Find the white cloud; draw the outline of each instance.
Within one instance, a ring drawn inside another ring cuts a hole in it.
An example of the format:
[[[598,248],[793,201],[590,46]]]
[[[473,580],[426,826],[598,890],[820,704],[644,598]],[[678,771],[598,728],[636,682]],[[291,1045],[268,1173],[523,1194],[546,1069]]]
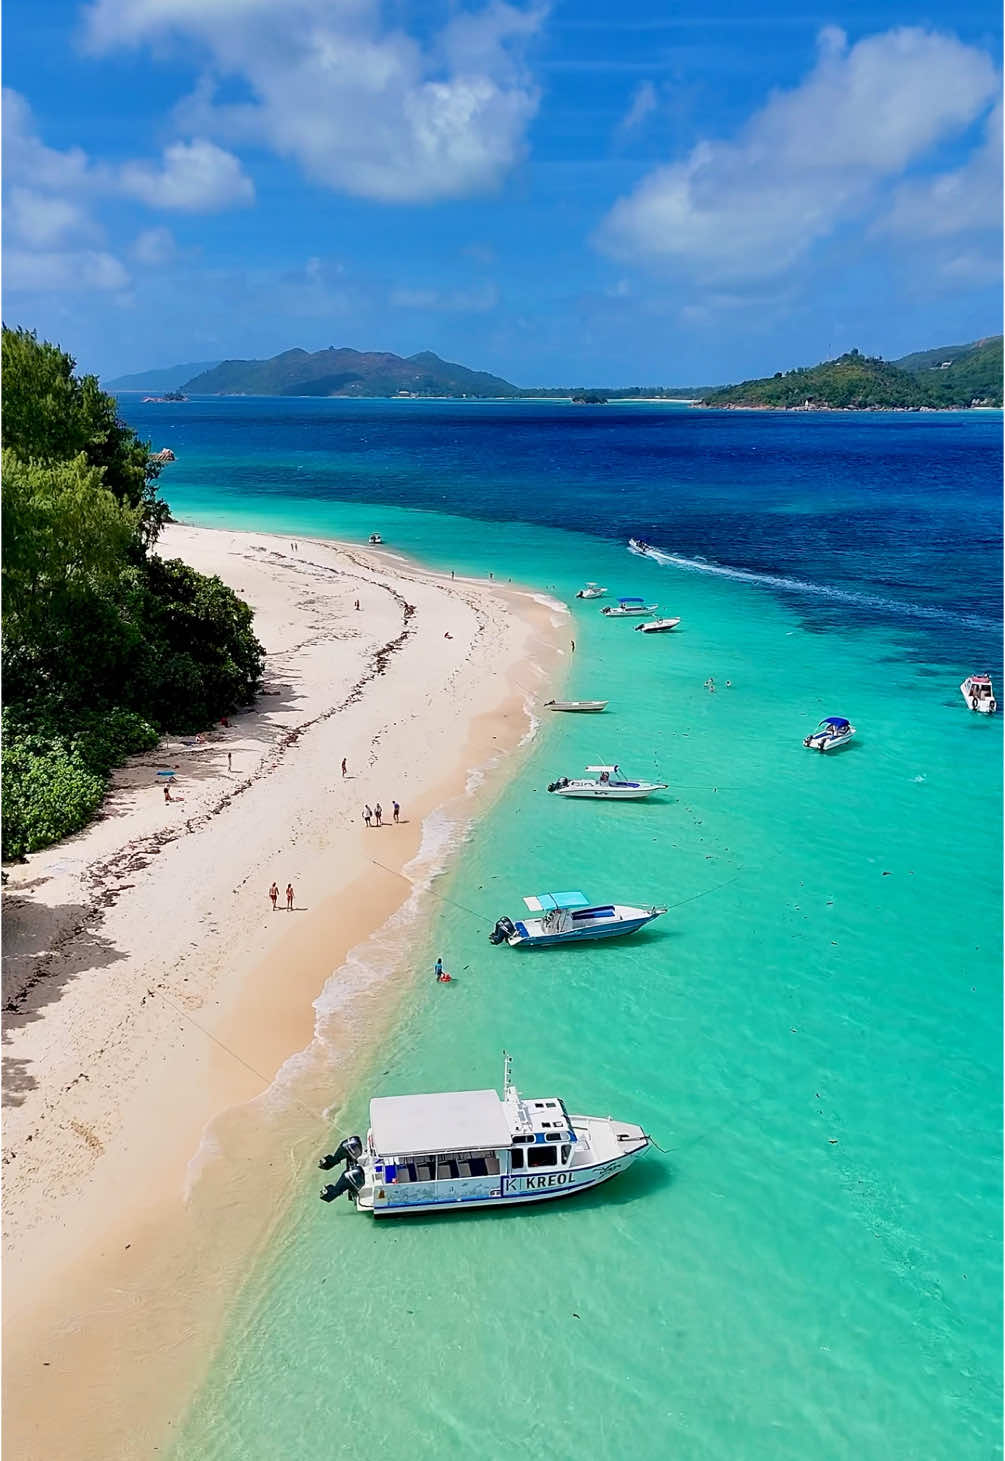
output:
[[[658,93],[654,84],[648,80],[642,82],[635,90],[627,112],[618,124],[617,133],[622,138],[637,130],[658,107],[659,103]]]
[[[460,12],[424,44],[383,22],[379,0],[346,0],[345,4],[320,6],[315,0],[177,0],[96,0],[87,13],[88,41],[99,52],[130,44],[174,42],[205,57],[206,69],[192,94],[176,113],[187,132],[260,145],[295,160],[309,177],[331,188],[381,201],[410,202],[465,195],[494,187],[523,154],[525,130],[538,105],[538,94],[527,73],[524,54],[545,13],[533,3],[528,9],[493,0],[478,12]],[[239,103],[217,102],[215,77],[243,80],[252,99]]]
[[[922,179],[909,180],[896,188],[890,208],[877,226],[879,231],[915,237],[945,238],[963,233],[1000,230],[1002,219],[1003,116],[1001,103],[992,110],[987,122],[985,140],[959,168]]]
[[[153,266],[168,262],[173,259],[177,251],[174,238],[169,229],[162,227],[155,227],[141,232],[133,243],[132,252],[137,261],[144,265]]]
[[[198,139],[189,143],[177,142],[165,148],[160,167],[143,161],[123,164],[119,173],[119,187],[123,193],[137,198],[152,207],[178,211],[209,212],[252,202],[255,189],[235,156],[209,141]]]
[[[443,290],[418,287],[397,287],[390,292],[389,303],[394,308],[465,313],[481,313],[491,311],[499,303],[499,293],[495,284],[487,283],[472,289]]]
[[[7,248],[4,254],[4,280],[7,290],[29,292],[77,291],[81,289],[116,291],[124,290],[130,282],[128,273],[118,259],[110,253],[92,250],[50,251]]]
[[[84,208],[70,199],[40,192],[26,187],[14,186],[10,189],[6,202],[5,222],[13,237],[32,247],[52,248],[76,238],[94,239],[100,232]]]
[[[844,33],[830,28],[820,34],[818,63],[799,87],[775,94],[753,115],[734,141],[701,141],[686,159],[654,170],[610,211],[597,237],[601,247],[615,256],[654,263],[671,262],[697,278],[708,280],[757,280],[781,274],[815,242],[875,204],[878,185],[901,174],[938,142],[970,125],[988,105],[998,88],[992,57],[947,35],[906,27],[866,38],[849,48]]]

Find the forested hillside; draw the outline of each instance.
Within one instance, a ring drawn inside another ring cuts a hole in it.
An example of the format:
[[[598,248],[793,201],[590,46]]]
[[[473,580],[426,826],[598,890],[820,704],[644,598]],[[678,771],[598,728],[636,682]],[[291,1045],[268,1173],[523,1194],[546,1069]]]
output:
[[[149,446],[116,418],[114,402],[91,376],[77,377],[73,358],[26,331],[2,329],[4,395],[2,532],[4,714],[3,718],[3,858],[20,857],[78,829],[91,817],[102,799],[109,771],[129,754],[155,745],[161,731],[194,732],[252,700],[260,681],[264,655],[252,629],[252,610],[218,579],[199,574],[179,560],[163,560],[152,550],[170,511],[157,490],[158,467],[150,461]]]

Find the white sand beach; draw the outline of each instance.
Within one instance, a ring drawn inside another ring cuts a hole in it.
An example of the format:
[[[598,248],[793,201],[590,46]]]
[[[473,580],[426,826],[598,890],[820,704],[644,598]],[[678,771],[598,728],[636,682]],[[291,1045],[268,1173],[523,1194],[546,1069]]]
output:
[[[150,1456],[163,1439],[205,1366],[230,1294],[329,1130],[323,1112],[350,1090],[353,1068],[392,1020],[414,972],[388,960],[386,977],[353,982],[345,956],[388,923],[414,891],[403,869],[418,869],[424,819],[448,803],[470,811],[502,782],[501,760],[528,735],[530,701],[561,684],[564,609],[501,585],[424,572],[391,552],[172,525],[159,550],[221,577],[251,603],[267,654],[264,691],[255,706],[201,739],[170,739],[116,773],[100,818],[80,834],[12,869],[4,898],[5,1441],[23,1461]],[[297,1085],[295,1107],[262,1098],[285,1061],[313,1042],[318,994],[338,970],[325,1030],[325,1058]],[[361,808],[379,802],[388,826],[366,829]],[[472,769],[489,768],[473,799]],[[281,890],[277,912],[267,897],[273,879]],[[171,802],[162,790],[171,769]]]

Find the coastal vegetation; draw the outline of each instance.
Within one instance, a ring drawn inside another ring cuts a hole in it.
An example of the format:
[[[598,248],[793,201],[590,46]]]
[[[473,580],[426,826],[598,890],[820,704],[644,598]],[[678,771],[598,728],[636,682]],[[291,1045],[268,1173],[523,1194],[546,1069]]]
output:
[[[153,550],[170,510],[156,488],[159,465],[136,435],[116,417],[114,400],[99,389],[95,376],[77,376],[72,357],[28,331],[4,328],[2,342],[4,388],[2,541],[4,705],[3,720],[3,858],[20,857],[82,827],[101,803],[109,771],[130,754],[152,747],[162,732],[196,732],[251,700],[260,682],[264,653],[253,632],[251,609],[217,578],[203,576],[178,560],[163,560]]]
[[[788,409],[943,409],[1002,404],[1002,338],[998,337],[947,352],[926,352],[892,363],[854,351],[813,367],[796,369],[713,391],[702,397],[704,406]]]

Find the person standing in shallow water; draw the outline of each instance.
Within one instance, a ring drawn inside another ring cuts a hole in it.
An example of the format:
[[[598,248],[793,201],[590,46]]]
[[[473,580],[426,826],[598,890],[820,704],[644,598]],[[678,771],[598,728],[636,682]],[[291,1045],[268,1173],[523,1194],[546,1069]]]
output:
[[[287,911],[293,911],[294,905],[294,890],[292,884],[288,883],[286,891]]]
[[[273,911],[276,911],[277,903],[279,892],[278,886],[274,880],[269,890],[269,895]]]

